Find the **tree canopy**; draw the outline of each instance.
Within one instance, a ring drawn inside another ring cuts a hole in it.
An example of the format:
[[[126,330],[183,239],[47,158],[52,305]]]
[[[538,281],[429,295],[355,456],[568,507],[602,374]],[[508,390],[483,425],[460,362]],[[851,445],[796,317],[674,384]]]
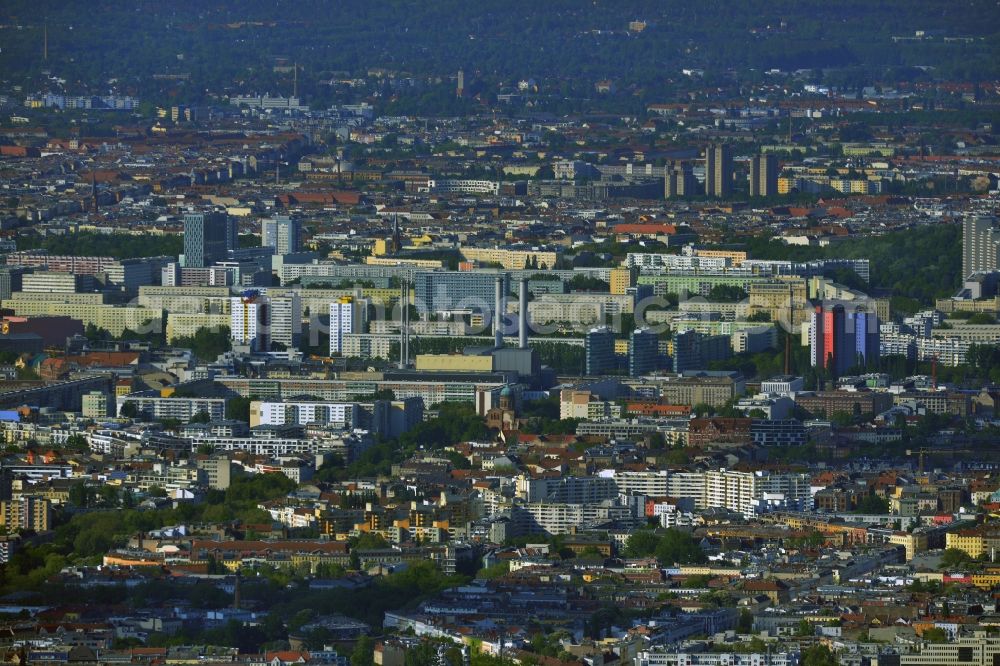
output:
[[[183,252],[183,236],[177,235],[127,234],[123,233],[108,234],[93,232],[78,232],[73,234],[40,236],[32,235],[23,235],[18,237],[17,244],[19,250],[44,249],[53,255],[98,256],[125,259],[164,256],[175,257]]]
[[[626,543],[625,554],[630,557],[642,557],[655,556],[661,565],[666,566],[681,564],[700,563],[706,561],[706,556],[697,543],[690,535],[682,531],[674,529],[668,529],[661,531],[640,530],[631,535]]]

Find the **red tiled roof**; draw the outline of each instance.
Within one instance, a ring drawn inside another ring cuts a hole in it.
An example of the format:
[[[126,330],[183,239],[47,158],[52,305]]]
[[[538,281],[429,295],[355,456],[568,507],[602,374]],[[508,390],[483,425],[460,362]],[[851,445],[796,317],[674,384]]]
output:
[[[622,223],[614,226],[613,231],[617,234],[629,233],[634,234],[663,234],[672,235],[677,233],[677,225],[661,223]]]

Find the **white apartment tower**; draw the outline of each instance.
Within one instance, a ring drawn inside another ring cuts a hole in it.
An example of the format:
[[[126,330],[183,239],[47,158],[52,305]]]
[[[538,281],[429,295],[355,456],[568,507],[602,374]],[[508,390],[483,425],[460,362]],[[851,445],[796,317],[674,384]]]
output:
[[[279,343],[289,349],[296,348],[301,344],[302,330],[302,316],[303,312],[301,297],[298,293],[293,293],[283,296],[270,297],[270,337],[272,343]]]
[[[240,296],[231,298],[231,338],[237,344],[250,346],[251,350],[255,352],[265,352],[270,351],[270,309],[267,297],[256,291],[250,290],[245,292]]]
[[[984,216],[968,216],[963,221],[962,277],[966,278],[977,273],[987,273],[1000,270],[1000,229],[995,218]]]
[[[344,338],[346,334],[362,332],[367,304],[363,299],[356,300],[351,297],[344,297],[335,302],[330,304],[329,339],[329,349],[330,355],[343,354],[344,350]]]
[[[277,256],[299,252],[301,248],[301,224],[298,219],[287,216],[277,216],[272,219],[265,219],[261,221],[261,244],[265,247],[273,247]]]

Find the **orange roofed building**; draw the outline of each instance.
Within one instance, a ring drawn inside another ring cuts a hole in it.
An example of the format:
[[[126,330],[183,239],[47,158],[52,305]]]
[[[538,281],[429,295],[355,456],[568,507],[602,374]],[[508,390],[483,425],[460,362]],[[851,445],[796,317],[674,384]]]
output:
[[[614,235],[623,236],[654,238],[661,236],[674,236],[677,232],[677,226],[673,224],[663,223],[624,223],[613,226]]]
[[[690,415],[691,409],[690,405],[683,405],[661,404],[656,402],[642,401],[626,403],[626,411],[631,414],[645,416],[668,417],[675,417],[682,418]]]

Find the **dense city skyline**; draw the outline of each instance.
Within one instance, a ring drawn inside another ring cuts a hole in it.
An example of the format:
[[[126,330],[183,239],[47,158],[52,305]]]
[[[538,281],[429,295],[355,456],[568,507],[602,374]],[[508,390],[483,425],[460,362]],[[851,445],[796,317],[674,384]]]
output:
[[[1000,538],[1000,10],[985,0],[735,2],[381,1],[15,2],[0,8],[0,646],[11,664],[241,664],[248,666],[861,666],[992,664],[996,661]]]

